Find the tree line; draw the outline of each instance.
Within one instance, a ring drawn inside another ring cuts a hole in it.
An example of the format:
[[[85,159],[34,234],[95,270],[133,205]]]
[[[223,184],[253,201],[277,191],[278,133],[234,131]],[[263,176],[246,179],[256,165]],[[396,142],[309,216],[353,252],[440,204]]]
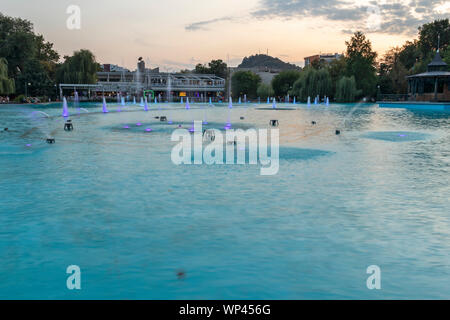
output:
[[[43,36],[35,33],[33,25],[30,21],[24,19],[8,17],[0,13],[0,94],[14,94],[18,96],[26,94],[31,96],[52,97],[59,95],[57,84],[62,83],[71,83],[75,84],[84,83],[92,84],[96,82],[96,72],[100,70],[100,65],[96,62],[95,57],[89,50],[81,50],[74,52],[73,56],[64,56],[64,61],[60,63],[60,55],[53,49],[53,44],[45,40]]]
[[[315,61],[309,66],[300,71],[294,70],[283,71],[274,77],[271,84],[264,84],[259,76],[250,71],[238,71],[232,75],[232,89],[234,98],[245,95],[250,98],[258,98],[277,97],[282,99],[288,95],[295,97],[300,101],[307,101],[308,97],[312,98],[318,95],[322,97],[326,96],[338,102],[354,102],[364,98],[373,99],[380,93],[386,93],[407,94],[407,76],[413,74],[424,72],[434,56],[438,46],[438,36],[440,36],[440,52],[444,60],[450,65],[450,28],[449,19],[434,21],[419,27],[418,39],[406,42],[402,47],[396,47],[388,51],[384,56],[379,59],[377,54],[372,48],[372,44],[362,32],[356,32],[346,44],[346,52],[342,57],[329,63],[323,61]]]

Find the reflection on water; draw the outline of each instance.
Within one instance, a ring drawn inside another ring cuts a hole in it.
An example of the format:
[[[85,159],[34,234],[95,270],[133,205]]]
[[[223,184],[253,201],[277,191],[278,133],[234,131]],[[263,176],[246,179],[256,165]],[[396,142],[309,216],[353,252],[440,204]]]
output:
[[[259,166],[175,166],[169,158],[173,145],[170,136],[177,123],[186,124],[205,118],[204,108],[193,104],[187,112],[182,105],[164,105],[161,112],[153,105],[148,113],[131,106],[118,113],[118,106],[108,105],[109,113],[103,115],[101,104],[84,104],[89,113],[72,116],[75,131],[65,132],[59,104],[38,108],[51,117],[31,117],[32,109],[26,106],[0,106],[0,129],[8,127],[10,132],[0,132],[0,298],[22,298],[203,299],[331,299],[448,298],[450,270],[449,164],[450,146],[450,114],[384,109],[368,105],[341,105],[300,107],[293,111],[256,110],[251,106],[235,108],[228,115],[227,104],[206,110],[209,126],[225,126],[229,116],[233,127],[248,128],[269,128],[270,120],[278,119],[280,132],[280,170],[277,176],[260,176]],[[82,291],[74,293],[65,289],[67,265],[78,264],[82,271]],[[366,288],[367,266],[376,264],[382,269],[382,291],[370,291]],[[162,123],[154,117],[167,116],[169,111],[174,124]],[[53,146],[44,142],[49,135],[57,141]],[[338,127],[342,132],[339,137],[334,133]]]

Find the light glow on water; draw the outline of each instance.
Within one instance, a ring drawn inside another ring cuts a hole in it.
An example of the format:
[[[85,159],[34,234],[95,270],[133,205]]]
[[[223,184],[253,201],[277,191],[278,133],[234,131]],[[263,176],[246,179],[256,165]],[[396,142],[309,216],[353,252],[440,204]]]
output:
[[[208,111],[208,129],[232,129],[266,128],[275,111],[280,124],[280,170],[276,176],[264,177],[259,174],[260,167],[251,165],[174,165],[171,160],[173,131],[179,127],[191,128],[192,118],[201,119],[202,111],[193,106],[188,113],[180,103],[168,105],[175,126],[168,126],[143,111],[102,114],[102,104],[80,104],[91,112],[72,117],[77,129],[69,134],[62,129],[61,103],[41,108],[52,117],[33,119],[22,110],[31,106],[1,106],[0,111],[0,127],[11,129],[0,134],[0,169],[0,190],[6,190],[0,200],[0,298],[17,299],[198,299],[415,299],[448,298],[450,267],[450,225],[448,187],[450,143],[450,119],[447,114],[384,109],[369,105],[360,106],[333,104],[333,108],[298,106],[295,112],[281,110],[289,105],[279,103],[276,111],[246,108],[244,121],[240,121],[239,108],[229,117],[228,101]],[[74,263],[82,269],[82,290],[75,294],[66,289],[66,268]],[[382,290],[368,290],[366,269],[372,265],[380,265],[382,273]],[[42,138],[50,136],[59,142],[51,148]],[[337,123],[344,134],[337,138],[335,132]],[[238,145],[237,149],[248,153],[249,149]],[[179,270],[183,270],[183,282],[178,278]]]

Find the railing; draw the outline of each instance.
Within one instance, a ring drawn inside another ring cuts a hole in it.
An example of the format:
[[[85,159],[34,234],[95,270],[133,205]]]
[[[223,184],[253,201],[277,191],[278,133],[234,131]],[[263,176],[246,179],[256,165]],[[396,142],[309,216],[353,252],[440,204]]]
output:
[[[378,94],[377,96],[377,100],[380,101],[408,101],[409,99],[409,95],[407,94]]]

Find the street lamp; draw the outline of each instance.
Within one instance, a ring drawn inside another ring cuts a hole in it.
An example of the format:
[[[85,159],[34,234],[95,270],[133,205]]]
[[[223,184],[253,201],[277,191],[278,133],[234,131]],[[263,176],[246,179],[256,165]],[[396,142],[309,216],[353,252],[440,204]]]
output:
[[[31,83],[26,82],[25,85],[25,96],[28,97],[27,89],[29,85],[30,87],[31,85]]]

